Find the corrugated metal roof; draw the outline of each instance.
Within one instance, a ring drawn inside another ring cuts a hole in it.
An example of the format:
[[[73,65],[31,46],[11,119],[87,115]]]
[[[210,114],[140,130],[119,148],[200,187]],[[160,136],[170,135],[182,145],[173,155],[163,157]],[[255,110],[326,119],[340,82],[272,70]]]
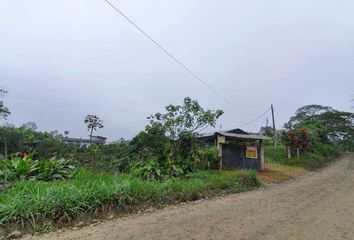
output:
[[[217,134],[224,135],[222,136],[230,137],[238,139],[253,140],[268,140],[272,138],[270,138],[262,135],[254,134],[250,134],[240,129],[231,129],[233,130],[220,131],[208,133],[203,133],[199,135],[199,138],[208,138],[212,137]],[[234,132],[243,132],[246,134],[236,133]]]
[[[209,133],[201,133],[197,136],[201,138],[206,137],[212,137],[215,133],[216,132],[213,132]]]
[[[235,133],[244,135],[248,135],[249,133],[246,132],[241,129],[237,128],[235,129],[226,130],[220,131],[207,133],[203,133],[199,134],[199,137],[203,138],[204,137],[211,137],[215,135],[217,133],[223,134],[224,133]]]
[[[267,140],[271,139],[271,138],[261,135],[249,134],[245,135],[247,134],[228,133],[224,132],[215,132],[217,133],[224,136],[229,137],[238,138],[236,139],[241,139],[258,140]]]

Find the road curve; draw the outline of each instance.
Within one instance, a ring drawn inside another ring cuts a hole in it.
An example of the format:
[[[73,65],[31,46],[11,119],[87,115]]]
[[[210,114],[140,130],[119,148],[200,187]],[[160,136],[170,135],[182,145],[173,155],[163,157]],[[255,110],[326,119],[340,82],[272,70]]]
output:
[[[109,240],[122,239],[136,239],[140,240],[153,239],[192,239],[196,240],[217,239],[260,239],[265,240],[272,239],[354,239],[354,154],[345,154],[337,161],[319,172],[311,173],[294,181],[271,186],[265,189],[244,193],[231,195],[215,199],[169,207],[152,213],[141,214],[106,222],[90,227],[58,233],[52,233],[30,239],[51,239],[55,240],[62,239],[105,239]]]

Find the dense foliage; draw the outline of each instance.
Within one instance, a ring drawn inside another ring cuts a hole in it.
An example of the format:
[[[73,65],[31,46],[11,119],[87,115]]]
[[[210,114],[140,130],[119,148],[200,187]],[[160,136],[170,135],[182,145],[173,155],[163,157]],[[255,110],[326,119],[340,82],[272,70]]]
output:
[[[354,144],[354,113],[348,112],[339,111],[327,106],[315,105],[307,105],[299,108],[295,113],[295,115],[290,118],[289,122],[285,124],[285,128],[289,130],[299,129],[303,128],[313,133],[314,137],[318,139],[318,142],[326,144],[335,144],[340,146],[346,149],[350,149]]]
[[[0,185],[5,185],[12,182],[22,180],[31,180],[50,181],[60,179],[67,179],[73,177],[75,167],[68,160],[64,159],[59,159],[53,158],[46,160],[32,160],[31,156],[22,158],[18,157],[13,157],[9,159],[4,159],[0,160]]]
[[[313,144],[315,140],[313,138],[313,133],[310,133],[307,129],[303,128],[295,128],[297,129],[286,131],[285,130],[282,137],[283,143],[284,143],[288,146],[289,146],[293,149],[298,149],[303,152],[304,151],[312,146],[310,137],[312,137],[312,142]]]
[[[208,127],[215,127],[216,121],[224,112],[220,110],[204,110],[197,101],[186,97],[182,105],[169,105],[165,107],[166,113],[157,113],[148,117],[150,124],[146,126],[145,131],[141,132],[132,140],[131,144],[138,155],[139,160],[136,165],[134,172],[145,178],[161,179],[165,177],[178,177],[199,169],[205,169],[205,165],[200,162],[206,162],[211,160],[203,159],[205,155],[199,153],[205,148],[197,139],[198,133]]]
[[[63,143],[61,140],[62,136],[56,131],[49,133],[36,131],[37,127],[35,123],[29,122],[18,128],[12,127],[0,127],[0,143],[1,155],[13,156],[25,153],[33,153],[34,159],[48,159],[53,157],[73,159],[76,165],[83,166],[96,171],[121,172],[128,172],[132,170],[137,175],[142,177],[161,180],[165,178],[178,177],[197,170],[209,169],[214,166],[217,158],[216,150],[203,145],[196,139],[198,132],[210,126],[214,127],[218,118],[223,114],[222,110],[204,110],[196,100],[185,98],[182,105],[170,105],[165,107],[166,113],[157,113],[148,117],[149,123],[146,128],[130,141],[120,141],[112,144],[84,146]],[[103,127],[102,121],[96,115],[88,115],[84,120],[91,135],[93,130]]]
[[[2,102],[0,102],[0,117],[4,118],[6,119],[11,113],[9,109],[5,106],[4,107]],[[4,94],[7,94],[7,91],[4,89],[0,88],[0,96]]]
[[[285,125],[285,129],[282,131],[279,147],[275,149],[269,145],[265,147],[265,154],[266,162],[274,162],[298,166],[313,170],[323,166],[337,157],[340,150],[353,150],[354,142],[354,113],[338,111],[328,106],[314,105],[308,105],[300,107]],[[292,158],[288,159],[285,147],[290,147]],[[297,156],[297,150],[299,150],[301,156]]]

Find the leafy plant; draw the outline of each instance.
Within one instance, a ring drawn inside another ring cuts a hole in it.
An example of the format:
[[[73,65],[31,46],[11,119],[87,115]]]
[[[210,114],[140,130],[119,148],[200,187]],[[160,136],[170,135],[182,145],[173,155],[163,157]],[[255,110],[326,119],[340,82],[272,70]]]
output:
[[[182,176],[199,168],[204,169],[199,163],[198,152],[201,146],[197,138],[199,132],[210,126],[214,127],[218,118],[223,114],[223,110],[204,110],[200,104],[195,100],[185,97],[182,105],[169,105],[165,107],[165,113],[157,113],[148,117],[150,124],[146,126],[145,131],[141,132],[132,140],[131,144],[132,148],[137,152],[140,159],[141,160],[137,171],[142,177],[147,178],[150,176],[154,179],[172,178]]]
[[[211,146],[207,147],[200,147],[197,154],[197,157],[199,161],[198,163],[200,166],[200,168],[205,169],[216,168],[216,167],[219,162],[217,147],[215,146]]]
[[[11,159],[7,159],[1,160],[0,177],[0,184],[4,184],[20,180],[30,180],[51,181],[57,179],[65,179],[73,177],[75,166],[71,165],[70,161],[62,158],[60,159],[52,158],[48,160],[32,160],[31,156],[22,158],[18,157],[12,157]]]

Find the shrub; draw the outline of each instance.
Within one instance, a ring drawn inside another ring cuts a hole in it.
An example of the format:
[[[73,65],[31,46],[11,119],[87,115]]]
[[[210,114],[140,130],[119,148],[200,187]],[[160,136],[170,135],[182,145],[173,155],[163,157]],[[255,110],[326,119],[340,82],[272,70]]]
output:
[[[8,182],[12,182],[22,180],[30,180],[51,181],[57,179],[64,179],[71,178],[73,175],[75,167],[68,160],[64,159],[60,159],[52,158],[48,160],[34,160],[30,157],[18,158],[20,157],[13,157],[10,159],[1,160],[0,179],[0,184],[5,184]]]
[[[339,154],[337,147],[335,145],[323,144],[317,144],[312,147],[312,148],[300,155],[300,157],[296,157],[291,159],[286,162],[287,164],[292,165],[300,166],[306,168],[310,170],[314,170],[324,166],[336,158]]]
[[[199,168],[203,169],[207,169],[211,168],[214,169],[218,167],[219,161],[218,155],[217,148],[216,146],[213,146],[209,147],[202,147],[198,150],[196,158],[198,159],[198,162]]]
[[[144,178],[142,179],[157,180],[162,180],[170,178],[177,178],[185,175],[188,173],[196,171],[197,169],[194,163],[190,161],[186,160],[179,156],[168,156],[166,160],[162,162],[155,160],[150,160],[147,162],[143,162],[139,165],[133,168],[133,173],[137,176]]]

